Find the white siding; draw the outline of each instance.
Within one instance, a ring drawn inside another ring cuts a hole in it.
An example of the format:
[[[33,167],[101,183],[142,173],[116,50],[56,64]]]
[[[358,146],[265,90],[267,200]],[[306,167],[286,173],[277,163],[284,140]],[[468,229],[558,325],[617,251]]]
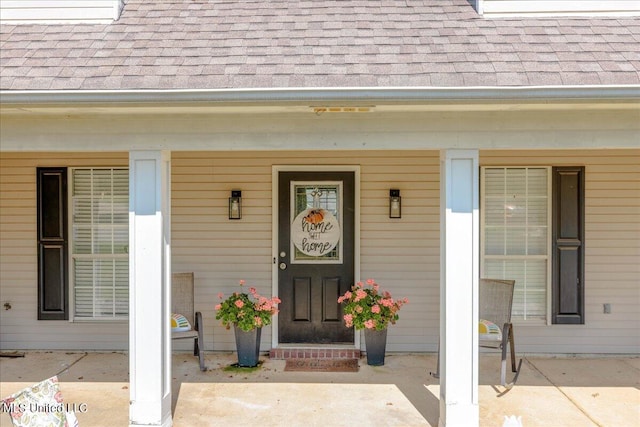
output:
[[[125,0],[83,0],[79,1],[69,0],[2,0],[0,8],[0,21],[4,24],[39,23],[108,23],[118,19]]]
[[[196,308],[204,314],[206,350],[233,350],[233,336],[216,321],[214,309],[219,291],[228,294],[236,290],[238,280],[243,279],[267,295],[271,293],[272,262],[271,165],[360,165],[361,177],[361,279],[374,278],[397,297],[409,297],[410,303],[401,310],[399,322],[389,330],[389,351],[436,351],[439,313],[439,153],[434,150],[395,151],[323,151],[172,152],[172,267],[174,272],[191,271],[195,273]],[[585,262],[586,324],[571,326],[516,326],[517,351],[531,352],[590,353],[632,353],[640,351],[640,159],[640,150],[544,150],[481,151],[480,165],[586,165],[586,258]],[[0,307],[0,348],[126,349],[128,325],[36,320],[37,288],[35,170],[36,166],[118,166],[127,164],[127,153],[74,154],[64,153],[15,154],[3,152],[0,161],[0,229],[3,238],[0,247],[0,303],[11,302],[13,309],[6,311]],[[228,199],[231,189],[243,190],[243,220],[227,220]],[[402,220],[388,219],[388,189],[399,188],[402,193]],[[268,328],[263,335],[262,350],[269,349],[271,332]],[[603,303],[611,304],[612,314],[603,314]]]
[[[482,11],[485,17],[536,15],[628,15],[640,13],[640,1],[636,0],[480,0],[482,5]]]

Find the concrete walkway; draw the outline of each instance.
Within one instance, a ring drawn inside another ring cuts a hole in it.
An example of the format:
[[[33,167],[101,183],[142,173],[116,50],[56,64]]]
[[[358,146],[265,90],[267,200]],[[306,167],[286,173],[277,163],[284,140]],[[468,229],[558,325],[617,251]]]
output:
[[[197,358],[185,353],[175,353],[173,359],[173,395],[174,425],[178,427],[215,426],[438,426],[439,385],[428,373],[435,368],[435,354],[413,354],[387,355],[385,366],[370,368],[362,358],[358,373],[326,373],[284,372],[284,361],[264,358],[262,366],[251,373],[224,369],[236,361],[233,353],[207,353],[208,372],[199,372]],[[482,355],[480,363],[480,426],[502,426],[505,415],[521,415],[524,427],[640,426],[640,357],[607,357],[587,358],[527,356],[518,383],[511,391],[506,391],[499,385],[499,357],[492,355]],[[128,374],[128,356],[124,353],[27,352],[23,358],[0,358],[0,396],[5,397],[27,386],[57,374],[65,401],[87,410],[77,414],[80,426],[127,426],[129,393]],[[0,427],[11,426],[8,414],[0,414]]]

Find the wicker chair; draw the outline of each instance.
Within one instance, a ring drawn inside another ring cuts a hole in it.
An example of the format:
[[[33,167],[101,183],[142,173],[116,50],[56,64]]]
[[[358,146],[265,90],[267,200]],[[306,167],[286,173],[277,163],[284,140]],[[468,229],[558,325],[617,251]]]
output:
[[[203,347],[203,329],[202,314],[194,310],[194,273],[174,273],[172,276],[172,282],[171,286],[172,292],[172,313],[182,314],[189,322],[192,326],[192,330],[183,332],[178,332],[172,331],[172,340],[190,339],[194,339],[194,355],[198,356],[201,371],[206,371]]]
[[[508,389],[514,386],[519,375],[522,362],[521,358],[516,368],[516,362],[513,325],[511,322],[511,315],[515,280],[480,279],[479,288],[479,318],[490,322],[500,327],[501,333],[501,339],[481,339],[479,336],[479,347],[501,349],[501,385]],[[506,380],[507,347],[509,347],[511,355],[511,368],[513,373],[515,373],[513,380],[507,384]],[[434,377],[439,378],[440,367],[439,360],[439,350],[438,355],[437,369],[435,373],[431,373]]]

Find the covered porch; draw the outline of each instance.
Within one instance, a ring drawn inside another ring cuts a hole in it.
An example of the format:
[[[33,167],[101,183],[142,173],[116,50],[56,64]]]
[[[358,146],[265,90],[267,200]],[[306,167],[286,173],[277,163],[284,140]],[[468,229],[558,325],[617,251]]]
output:
[[[484,272],[480,264],[481,167],[544,170],[544,198],[551,200],[552,167],[586,168],[584,205],[586,230],[591,240],[585,258],[588,289],[578,307],[588,320],[585,325],[556,324],[552,317],[551,238],[540,242],[545,249],[539,317],[518,328],[518,353],[637,353],[636,267],[634,256],[637,245],[637,111],[634,103],[612,101],[610,93],[589,93],[603,102],[573,102],[571,90],[552,94],[543,90],[518,93],[527,100],[513,101],[514,94],[428,92],[420,96],[445,97],[429,103],[397,105],[395,93],[372,96],[366,91],[324,94],[327,106],[348,99],[350,105],[375,103],[376,110],[328,112],[309,107],[311,97],[292,105],[287,91],[277,105],[263,99],[249,106],[225,99],[226,94],[189,93],[160,96],[141,106],[133,106],[126,100],[87,94],[86,102],[62,110],[45,97],[40,108],[27,108],[14,99],[3,119],[2,165],[6,224],[13,229],[5,235],[11,255],[3,258],[3,297],[16,308],[3,312],[2,349],[43,349],[80,351],[129,350],[129,396],[131,425],[146,417],[148,425],[169,425],[172,399],[176,423],[180,422],[180,401],[186,393],[166,387],[181,374],[171,373],[168,322],[170,273],[194,271],[196,310],[202,311],[205,325],[204,350],[232,351],[234,340],[213,318],[217,294],[234,292],[238,279],[245,279],[264,293],[278,293],[276,173],[283,169],[349,171],[355,175],[353,239],[354,280],[372,278],[411,300],[389,337],[388,352],[433,354],[443,338],[443,387],[440,391],[429,378],[415,388],[437,413],[438,395],[454,407],[445,424],[446,407],[439,407],[441,425],[473,425],[469,413],[478,411],[476,334],[477,280]],[[80,288],[62,283],[69,296],[63,317],[37,322],[31,310],[39,298],[33,285],[38,269],[32,238],[37,229],[37,171],[52,167],[70,175],[77,169],[89,172],[106,169],[129,180],[110,179],[124,189],[111,204],[122,215],[122,243],[112,261],[124,271],[127,258],[129,274],[123,276],[122,313],[116,303],[111,318],[98,309],[84,316]],[[228,198],[233,190],[243,190],[243,220],[229,221]],[[389,189],[402,190],[402,219],[389,218]],[[276,325],[263,334],[262,351],[281,345]],[[551,231],[551,202],[547,204],[543,227]],[[418,378],[424,378],[435,363],[422,365]],[[432,425],[438,424],[437,415],[423,416]],[[472,94],[483,99],[481,104],[467,100]],[[353,347],[362,347],[356,334]],[[228,398],[226,390],[214,396]]]
[[[330,425],[335,426],[366,425],[438,426],[439,384],[429,373],[436,363],[436,354],[389,354],[384,367],[370,367],[361,359],[358,373],[284,372],[284,361],[261,356],[263,366],[254,372],[235,372],[224,369],[234,361],[235,354],[227,352],[206,352],[208,371],[200,372],[196,358],[188,353],[174,353],[172,367],[173,422],[175,426],[239,425],[290,426]],[[637,425],[639,421],[640,387],[640,358],[627,356],[575,357],[526,355],[519,383],[508,392],[499,386],[498,355],[482,354],[479,363],[479,405],[481,426],[501,426],[505,416],[518,415],[526,427],[558,425],[601,426]],[[128,424],[129,391],[128,355],[123,352],[27,352],[24,358],[0,358],[0,393],[3,397],[57,373],[65,403],[75,406],[80,425],[107,426]],[[9,415],[0,414],[0,427],[10,426]]]
[[[522,354],[640,354],[637,247],[640,239],[638,50],[637,22],[624,16],[564,17],[570,10],[557,17],[483,19],[482,1],[453,0],[424,2],[197,2],[115,1],[118,22],[103,25],[59,24],[56,8],[33,8],[24,18],[50,18],[41,23],[2,24],[0,179],[0,305],[0,350],[95,352],[120,351],[128,354],[128,398],[103,420],[128,412],[129,426],[172,426],[172,398],[178,425],[186,389],[172,390],[172,356],[171,327],[171,273],[193,272],[195,308],[204,314],[202,345],[207,352],[233,351],[234,339],[213,320],[217,294],[233,292],[240,278],[264,293],[282,296],[281,314],[262,333],[262,350],[307,342],[364,347],[359,333],[339,335],[341,315],[336,296],[352,283],[370,278],[411,301],[388,337],[388,353],[429,355],[440,349],[442,373],[436,395],[424,382],[416,387],[429,402],[439,402],[439,416],[424,418],[443,427],[479,426],[478,283],[481,277],[515,280],[517,351]],[[314,192],[322,181],[336,197],[331,251],[313,258],[291,238],[295,219],[316,203],[298,210],[298,195]],[[232,217],[230,196],[242,194],[242,218]],[[402,194],[402,215],[391,215],[391,194]],[[224,404],[232,391],[216,393],[215,405]],[[619,7],[606,13],[634,13],[633,7]],[[550,411],[544,399],[537,412]]]

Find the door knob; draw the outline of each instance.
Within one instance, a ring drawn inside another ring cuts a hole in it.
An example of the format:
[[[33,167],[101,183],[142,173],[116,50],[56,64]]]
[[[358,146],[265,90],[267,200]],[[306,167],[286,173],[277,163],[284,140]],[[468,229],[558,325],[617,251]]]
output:
[[[279,264],[279,267],[281,270],[285,270],[287,267],[286,263],[283,262]]]

